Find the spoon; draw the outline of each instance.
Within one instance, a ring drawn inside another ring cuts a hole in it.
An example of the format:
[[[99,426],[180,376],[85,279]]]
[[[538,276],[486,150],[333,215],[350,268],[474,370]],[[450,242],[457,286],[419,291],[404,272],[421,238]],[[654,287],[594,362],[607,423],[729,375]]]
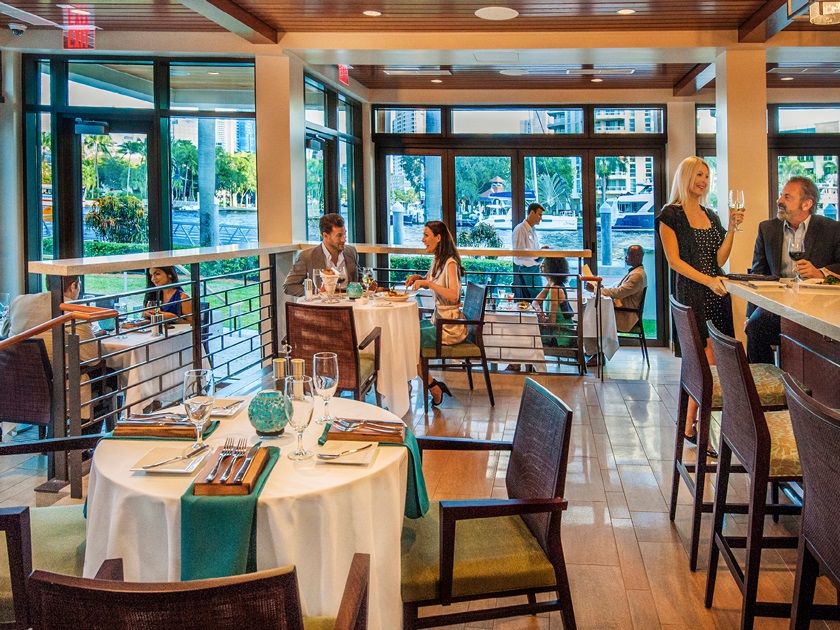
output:
[[[320,459],[327,460],[331,460],[336,459],[342,456],[358,452],[374,446],[373,442],[357,448],[341,451],[337,453],[318,453],[317,456]]]

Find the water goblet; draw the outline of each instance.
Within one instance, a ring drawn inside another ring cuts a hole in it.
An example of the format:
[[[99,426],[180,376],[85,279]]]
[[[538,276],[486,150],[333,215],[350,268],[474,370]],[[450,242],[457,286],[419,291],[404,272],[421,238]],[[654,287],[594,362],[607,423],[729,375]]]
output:
[[[304,449],[302,439],[303,433],[311,421],[314,409],[314,399],[312,378],[307,376],[286,376],[285,381],[285,394],[292,404],[292,412],[288,421],[289,425],[296,431],[297,439],[297,448],[288,457],[295,461],[301,461],[311,458],[313,454]]]
[[[215,397],[215,385],[213,371],[205,368],[198,370],[189,370],[185,372],[183,394],[183,402],[185,411],[189,419],[196,426],[197,446],[203,445],[203,430],[213,408]]]
[[[119,316],[115,320],[115,329],[117,334],[113,337],[119,339],[125,339],[129,336],[120,331],[120,323],[125,322],[128,310],[128,305],[121,302],[115,302],[114,307]]]
[[[730,212],[743,212],[745,203],[744,196],[744,191],[740,189],[730,189],[728,195],[728,206]],[[735,226],[734,231],[739,232],[744,232],[739,226]]]
[[[323,300],[322,292],[323,280],[321,275],[322,269],[318,268],[313,269],[312,275],[313,283],[315,291],[315,299],[319,300]]]
[[[365,291],[369,291],[370,286],[373,281],[374,276],[373,273],[373,269],[369,267],[361,267],[361,281],[364,287]]]
[[[328,405],[331,398],[335,393],[337,389],[339,374],[338,361],[336,353],[328,352],[320,352],[313,355],[313,381],[316,393],[324,400],[324,415],[316,421],[320,425],[334,420],[330,414]]]
[[[795,262],[804,259],[805,255],[804,239],[792,238],[788,244],[788,253],[791,259]],[[801,278],[797,269],[795,277],[795,282],[801,282]]]

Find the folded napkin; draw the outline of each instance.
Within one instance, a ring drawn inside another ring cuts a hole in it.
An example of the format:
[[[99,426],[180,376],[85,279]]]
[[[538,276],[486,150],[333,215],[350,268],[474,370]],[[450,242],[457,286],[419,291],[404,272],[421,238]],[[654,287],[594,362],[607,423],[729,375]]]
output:
[[[173,423],[174,426],[163,426],[151,424],[147,425],[132,424],[128,421],[123,428],[119,422],[113,431],[104,435],[103,438],[117,439],[162,440],[180,440],[184,441],[196,439],[195,425],[189,424],[188,426],[180,423]],[[206,424],[202,435],[206,440],[219,426],[219,420],[213,420]]]
[[[181,581],[238,575],[256,571],[256,511],[258,497],[280,454],[280,448],[268,447],[269,459],[252,492],[248,495],[214,495],[194,496],[192,483],[181,499]]]
[[[429,510],[429,503],[418,444],[414,435],[410,428],[406,426],[404,442],[391,442],[383,441],[384,436],[377,437],[380,446],[403,446],[407,448],[409,457],[409,462],[406,489],[406,499],[404,511],[404,515],[409,518],[414,519],[422,517]],[[332,423],[327,423],[317,443],[322,446],[326,443]]]

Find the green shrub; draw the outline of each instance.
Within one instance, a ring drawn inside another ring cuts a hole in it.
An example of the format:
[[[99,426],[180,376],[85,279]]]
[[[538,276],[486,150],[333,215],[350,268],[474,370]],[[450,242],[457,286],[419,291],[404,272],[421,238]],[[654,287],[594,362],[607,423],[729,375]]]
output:
[[[98,232],[105,241],[117,243],[140,243],[148,239],[148,216],[140,199],[131,195],[124,194],[120,195],[107,195],[93,201],[93,209],[84,217],[84,223]]]
[[[457,237],[457,245],[460,247],[477,247],[500,248],[505,247],[494,226],[484,223],[478,223],[473,228],[463,229],[459,229]]]
[[[464,268],[469,273],[468,280],[482,284],[507,285],[512,284],[512,263],[508,260],[492,258],[468,258],[463,260]],[[392,255],[389,260],[392,268],[411,271],[392,271],[390,275],[390,282],[395,283],[404,282],[407,276],[413,273],[425,273],[430,267],[432,258],[428,256]]]
[[[83,250],[85,257],[104,256],[112,256],[148,252],[148,243],[122,243],[102,241],[85,241]]]

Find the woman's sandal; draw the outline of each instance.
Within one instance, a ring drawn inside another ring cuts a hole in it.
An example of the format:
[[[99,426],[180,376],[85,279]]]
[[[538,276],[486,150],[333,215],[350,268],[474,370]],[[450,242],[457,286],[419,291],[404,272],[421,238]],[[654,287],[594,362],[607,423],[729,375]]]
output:
[[[697,442],[696,422],[692,424],[693,435],[689,436],[684,434],[684,440],[689,443],[696,446]],[[707,457],[714,459],[718,459],[718,453],[712,446],[708,446],[706,452]]]
[[[446,384],[437,380],[433,380],[428,389],[431,396],[431,403],[433,407],[440,405],[443,401],[444,394],[452,397],[452,393]],[[434,395],[431,390],[435,387],[438,387],[441,392],[440,398],[436,401]]]

